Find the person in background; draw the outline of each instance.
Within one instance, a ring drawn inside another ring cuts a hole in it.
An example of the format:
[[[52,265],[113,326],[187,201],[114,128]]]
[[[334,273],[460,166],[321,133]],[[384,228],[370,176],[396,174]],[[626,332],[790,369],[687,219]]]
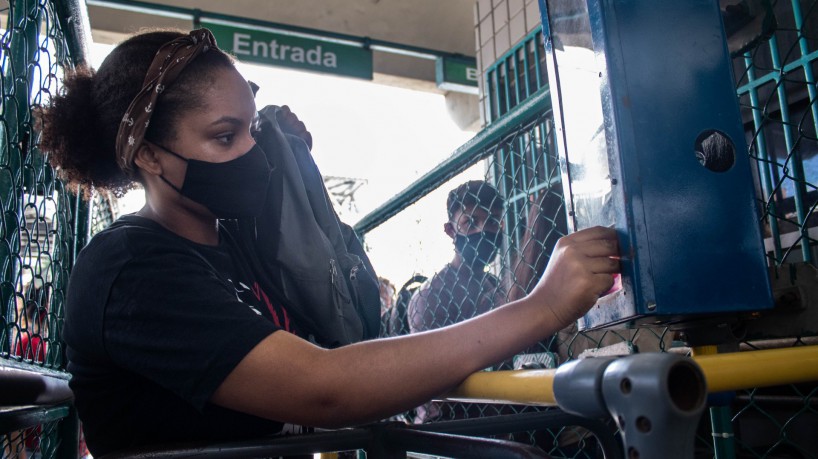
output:
[[[365,424],[403,412],[451,389],[471,374],[508,357],[554,333],[584,314],[613,283],[613,274],[619,271],[617,234],[611,229],[593,228],[561,238],[540,281],[524,297],[473,318],[435,330],[327,349],[309,342],[306,323],[295,319],[274,291],[263,291],[248,260],[247,248],[237,243],[231,228],[236,221],[252,222],[263,210],[273,168],[252,135],[257,116],[252,90],[206,28],[190,32],[156,31],[138,34],[117,46],[96,71],[80,66],[65,77],[63,88],[38,115],[42,134],[41,147],[69,185],[121,193],[139,184],[145,190],[146,204],[138,213],[123,216],[92,239],[75,260],[67,292],[63,333],[76,406],[92,455],[101,456],[128,448],[196,441],[233,441],[302,430],[302,426],[333,428]]]
[[[504,200],[497,190],[486,181],[474,181],[463,183],[448,194],[447,203],[448,221],[443,225],[444,232],[454,243],[454,254],[451,261],[422,285],[413,295],[409,303],[408,314],[410,331],[414,333],[444,327],[485,313],[506,302],[506,295],[500,280],[488,271],[487,267],[494,260],[501,246],[502,226],[501,220],[504,209]]]
[[[447,199],[448,220],[444,225],[444,232],[453,240],[454,252],[452,260],[423,284],[411,297],[408,308],[408,320],[410,331],[415,333],[447,326],[483,314],[504,304],[524,297],[533,287],[544,270],[548,255],[546,251],[555,245],[559,236],[568,232],[564,225],[553,225],[546,215],[554,215],[562,205],[559,190],[552,190],[532,199],[519,251],[510,256],[512,268],[499,278],[490,272],[489,267],[495,260],[502,245],[503,218],[505,201],[496,188],[484,181],[474,180],[463,183],[449,192]],[[457,419],[482,414],[482,408],[470,404],[428,403],[416,409],[415,422],[420,423],[440,419]],[[523,351],[530,360],[550,360],[551,340],[547,338]],[[513,359],[493,364],[498,369],[514,369]]]
[[[380,313],[381,321],[381,325],[380,336],[389,336],[389,320],[394,307],[396,290],[394,285],[387,279],[382,277],[378,277],[380,298],[381,302],[381,309]]]

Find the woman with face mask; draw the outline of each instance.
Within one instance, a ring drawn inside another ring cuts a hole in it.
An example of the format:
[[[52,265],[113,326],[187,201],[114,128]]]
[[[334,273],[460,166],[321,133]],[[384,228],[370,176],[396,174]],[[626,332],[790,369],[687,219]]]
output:
[[[314,346],[273,293],[263,290],[222,219],[250,218],[262,211],[272,168],[251,135],[256,113],[251,89],[205,28],[188,33],[162,31],[137,35],[119,45],[96,71],[80,68],[65,78],[63,94],[54,97],[41,115],[42,146],[67,182],[121,194],[137,183],[145,189],[146,205],[137,213],[124,216],[91,240],[75,262],[67,294],[64,336],[77,407],[91,452],[96,456],[130,447],[193,440],[233,440],[294,430],[291,426],[341,427],[378,420],[416,406],[449,389],[471,374],[557,331],[584,313],[612,283],[611,274],[618,271],[615,233],[599,228],[573,234],[560,242],[542,279],[529,296],[469,321],[427,333],[359,343],[331,350]]]

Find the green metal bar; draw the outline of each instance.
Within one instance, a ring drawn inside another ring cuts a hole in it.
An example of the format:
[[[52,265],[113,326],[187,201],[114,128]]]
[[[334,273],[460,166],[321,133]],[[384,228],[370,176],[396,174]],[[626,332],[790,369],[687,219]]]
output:
[[[58,426],[58,435],[60,439],[54,459],[76,459],[79,451],[79,442],[80,422],[75,408],[72,405],[69,409],[67,416],[62,419]]]
[[[786,90],[783,83],[778,82],[776,89],[781,117],[786,149],[791,160],[792,179],[794,187],[794,198],[796,214],[800,230],[802,241],[801,245],[803,261],[812,264],[812,256],[809,245],[808,228],[806,228],[806,204],[804,198],[806,193],[802,159],[793,139],[789,109]],[[773,35],[769,41],[773,68],[778,71],[782,68],[777,46],[777,38]]]
[[[532,70],[530,63],[529,54],[529,46],[531,46],[531,40],[524,40],[522,50],[524,72],[525,88],[527,97],[531,95],[532,91],[530,80],[530,73]]]
[[[506,115],[490,125],[452,153],[452,155],[376,209],[363,217],[354,227],[355,231],[360,235],[364,235],[404,209],[419,200],[454,176],[471,166],[491,153],[487,148],[495,144],[505,136],[509,131],[514,130],[550,108],[550,94],[548,88],[543,88]]]
[[[38,425],[43,423],[55,421],[66,417],[69,413],[69,407],[65,405],[53,407],[26,407],[22,408],[12,407],[0,407],[0,433],[4,433]]]
[[[495,67],[491,72],[492,77],[491,96],[493,104],[493,108],[491,122],[501,117],[500,92],[499,88],[500,84],[499,68]]]
[[[468,57],[461,54],[421,47],[402,44],[376,39],[326,31],[218,13],[206,11],[194,8],[186,8],[134,0],[87,0],[88,5],[105,7],[159,16],[193,20],[212,19],[219,22],[244,26],[253,26],[263,29],[332,42],[349,44],[384,52],[433,60],[439,57],[458,58]]]
[[[540,36],[538,41],[535,37],[534,44],[534,53],[536,72],[537,88],[542,88],[544,84],[542,80],[541,74],[540,57],[540,44],[544,38],[541,30],[534,36]]]
[[[60,23],[60,26],[64,33],[69,52],[72,62],[75,66],[87,64],[90,51],[90,43],[92,42],[90,22],[88,16],[87,8],[84,2],[77,0],[64,0],[60,1],[52,0],[50,3]]]
[[[772,81],[780,82],[781,75],[789,73],[800,68],[800,67],[807,68],[811,62],[818,59],[818,51],[813,52],[805,55],[800,58],[793,61],[786,65],[779,71],[771,72],[754,81],[739,87],[736,92],[740,95],[743,95],[753,88],[758,88]]]
[[[507,66],[508,70],[508,73],[513,74],[514,87],[515,101],[515,105],[521,101],[521,91],[519,77],[520,79],[520,73],[518,67],[517,52],[519,48],[515,48],[508,61],[510,62],[510,66]],[[507,80],[512,81],[510,77]]]
[[[715,459],[736,459],[734,435],[731,419],[732,415],[729,407],[720,407],[712,407],[709,409],[711,421],[711,430],[713,438],[714,452]]]
[[[507,59],[504,59],[501,67],[504,71],[505,78],[503,80],[503,84],[505,104],[505,110],[497,113],[501,116],[507,113],[513,108],[511,102],[510,79],[511,81],[510,70]]]
[[[497,88],[497,68],[492,66],[486,74],[486,87],[488,90],[488,95],[485,100],[489,101],[489,109],[487,114],[486,112],[487,123],[490,124],[496,119],[500,117],[500,99],[497,93],[499,92]]]
[[[85,245],[90,238],[91,220],[93,213],[94,200],[90,199],[86,201],[82,197],[81,191],[78,195],[71,195],[69,199],[74,203],[73,213],[74,217],[73,227],[74,229],[74,237],[70,263],[72,267],[80,251]]]
[[[517,139],[517,153],[514,157],[518,157],[520,161],[521,179],[522,188],[527,188],[529,181],[529,175],[528,171],[530,167],[530,164],[534,164],[535,159],[532,154],[530,162],[526,158],[526,146],[527,142],[525,133],[521,133]]]
[[[66,380],[70,380],[71,377],[69,373],[64,372],[51,369],[38,364],[25,362],[9,359],[0,359],[0,373],[7,369],[28,371],[38,373],[47,377]]]
[[[763,114],[760,108],[757,88],[753,86],[748,91],[750,99],[752,113],[755,131],[757,132],[755,145],[759,159],[758,163],[761,182],[770,214],[769,222],[771,231],[771,237],[774,247],[774,253],[777,264],[782,262],[782,251],[780,237],[780,231],[777,218],[773,217],[776,215],[776,206],[775,202],[772,198],[773,188],[770,167],[777,167],[770,163],[770,159],[767,151],[766,138],[763,127]],[[750,82],[755,81],[755,74],[751,54],[747,52],[744,59],[747,70],[747,75]]]
[[[818,97],[816,89],[816,82],[811,65],[805,64],[803,66],[805,81],[808,93],[815,132],[818,133],[818,103],[815,102]],[[803,16],[799,0],[792,0],[792,5],[795,25],[799,35],[799,46],[802,58],[810,56],[808,44],[803,32],[804,27]],[[818,57],[818,53],[815,55]]]

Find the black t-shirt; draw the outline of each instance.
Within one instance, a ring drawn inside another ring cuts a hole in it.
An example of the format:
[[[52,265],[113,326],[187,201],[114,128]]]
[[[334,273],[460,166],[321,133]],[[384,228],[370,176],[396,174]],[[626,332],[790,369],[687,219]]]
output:
[[[67,346],[68,370],[72,375],[71,385],[90,451],[97,456],[130,447],[179,441],[241,439],[280,432],[282,424],[222,408],[208,402],[212,394],[235,367],[261,340],[280,329],[296,332],[287,312],[261,289],[229,236],[223,231],[220,246],[214,247],[196,244],[165,229],[151,220],[131,215],[119,219],[109,228],[95,236],[80,254],[72,272],[67,295],[64,337]]]

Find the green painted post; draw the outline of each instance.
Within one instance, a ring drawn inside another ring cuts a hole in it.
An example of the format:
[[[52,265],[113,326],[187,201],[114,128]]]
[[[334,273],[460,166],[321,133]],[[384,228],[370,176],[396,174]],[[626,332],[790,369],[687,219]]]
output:
[[[802,158],[793,136],[790,114],[790,109],[787,102],[787,93],[783,82],[777,81],[776,91],[780,106],[781,124],[784,135],[785,145],[790,159],[789,164],[794,190],[794,199],[797,219],[802,237],[801,249],[803,260],[808,263],[812,263],[812,256],[808,242],[809,238],[806,220],[809,205],[805,202],[806,190]],[[783,68],[776,38],[774,34],[769,40],[769,46],[774,71],[783,73]]]
[[[73,226],[74,230],[70,266],[73,266],[77,256],[90,238],[91,221],[91,217],[93,213],[93,200],[83,200],[81,193],[78,195],[71,195],[70,199],[73,204],[73,211],[74,217]]]
[[[79,442],[80,422],[75,408],[71,406],[68,416],[60,420],[58,425],[57,432],[59,438],[59,442],[54,458],[57,459],[77,459],[79,452]]]
[[[732,424],[732,414],[729,407],[718,406],[710,408],[711,426],[715,456],[715,459],[736,459],[734,435]]]
[[[752,85],[756,80],[751,53],[747,52],[744,56],[744,60],[747,70],[746,74],[751,85],[748,89],[748,93],[750,100],[755,131],[757,132],[755,144],[757,153],[759,159],[757,163],[762,188],[765,198],[769,199],[769,213],[776,216],[776,204],[772,198],[773,188],[771,173],[769,166],[770,163],[767,148],[766,137],[763,129],[764,123],[764,114],[760,108],[760,104],[757,87]],[[782,263],[782,250],[780,238],[780,232],[777,218],[771,216],[769,220],[771,235],[774,247],[774,254],[776,263]]]

